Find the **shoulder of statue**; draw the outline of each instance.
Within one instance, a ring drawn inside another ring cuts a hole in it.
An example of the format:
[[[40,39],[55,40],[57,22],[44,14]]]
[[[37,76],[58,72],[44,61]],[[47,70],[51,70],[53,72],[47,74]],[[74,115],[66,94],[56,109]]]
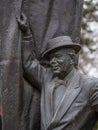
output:
[[[95,86],[93,85],[98,84],[98,78],[92,77],[85,74],[82,74],[80,73],[81,78],[82,82],[82,84],[85,84],[91,86]]]

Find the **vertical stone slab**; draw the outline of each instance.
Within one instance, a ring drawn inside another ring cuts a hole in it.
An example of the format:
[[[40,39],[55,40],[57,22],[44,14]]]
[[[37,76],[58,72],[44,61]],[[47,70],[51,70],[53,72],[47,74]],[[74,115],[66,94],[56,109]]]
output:
[[[0,14],[0,19],[2,19],[2,27],[0,31],[1,31],[2,35],[2,53],[1,57],[0,66],[2,66],[2,106],[3,110],[2,121],[2,129],[5,130],[20,130],[20,113],[21,115],[20,107],[21,101],[20,97],[22,85],[21,74],[22,73],[21,66],[21,39],[20,32],[18,28],[18,25],[16,20],[16,16],[20,14],[22,0],[10,0],[4,1],[6,0],[1,0],[0,2],[0,6],[2,14],[1,16]]]

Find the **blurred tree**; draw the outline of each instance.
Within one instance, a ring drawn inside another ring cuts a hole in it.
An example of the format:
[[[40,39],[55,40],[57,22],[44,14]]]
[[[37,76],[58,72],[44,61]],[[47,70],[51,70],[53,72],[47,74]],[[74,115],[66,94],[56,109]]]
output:
[[[84,0],[84,5],[83,18],[82,25],[82,29],[81,33],[82,31],[81,43],[83,48],[81,52],[80,59],[80,65],[79,63],[80,70],[84,71],[83,72],[88,74],[92,76],[98,77],[98,70],[97,72],[98,68],[98,43],[97,45],[98,39],[98,0]],[[96,56],[96,60],[95,58]]]
[[[81,43],[83,48],[80,55],[80,60],[79,67],[81,71],[89,75],[93,76],[98,77],[98,0],[84,0],[84,8],[83,15],[82,28],[81,33],[82,31],[81,39]],[[94,129],[94,130],[98,130],[98,123],[97,123]]]

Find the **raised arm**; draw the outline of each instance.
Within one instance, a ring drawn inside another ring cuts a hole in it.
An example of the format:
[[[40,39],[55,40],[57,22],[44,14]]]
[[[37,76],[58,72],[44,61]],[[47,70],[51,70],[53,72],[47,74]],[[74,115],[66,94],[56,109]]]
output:
[[[33,48],[33,42],[34,42],[28,25],[26,16],[23,13],[20,18],[17,19],[19,24],[19,26],[22,31],[22,60],[24,72],[24,76],[25,76],[27,80],[37,87],[40,88],[42,86],[42,82],[45,70],[44,67],[42,67],[37,59],[36,59]]]

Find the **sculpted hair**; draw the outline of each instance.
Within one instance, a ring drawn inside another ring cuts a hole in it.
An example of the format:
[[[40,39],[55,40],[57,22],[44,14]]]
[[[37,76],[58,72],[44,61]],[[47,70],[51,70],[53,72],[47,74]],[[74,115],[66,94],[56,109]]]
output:
[[[76,54],[74,49],[72,48],[66,48],[67,53],[70,57],[72,60],[72,64],[76,65],[75,64],[75,58]]]

